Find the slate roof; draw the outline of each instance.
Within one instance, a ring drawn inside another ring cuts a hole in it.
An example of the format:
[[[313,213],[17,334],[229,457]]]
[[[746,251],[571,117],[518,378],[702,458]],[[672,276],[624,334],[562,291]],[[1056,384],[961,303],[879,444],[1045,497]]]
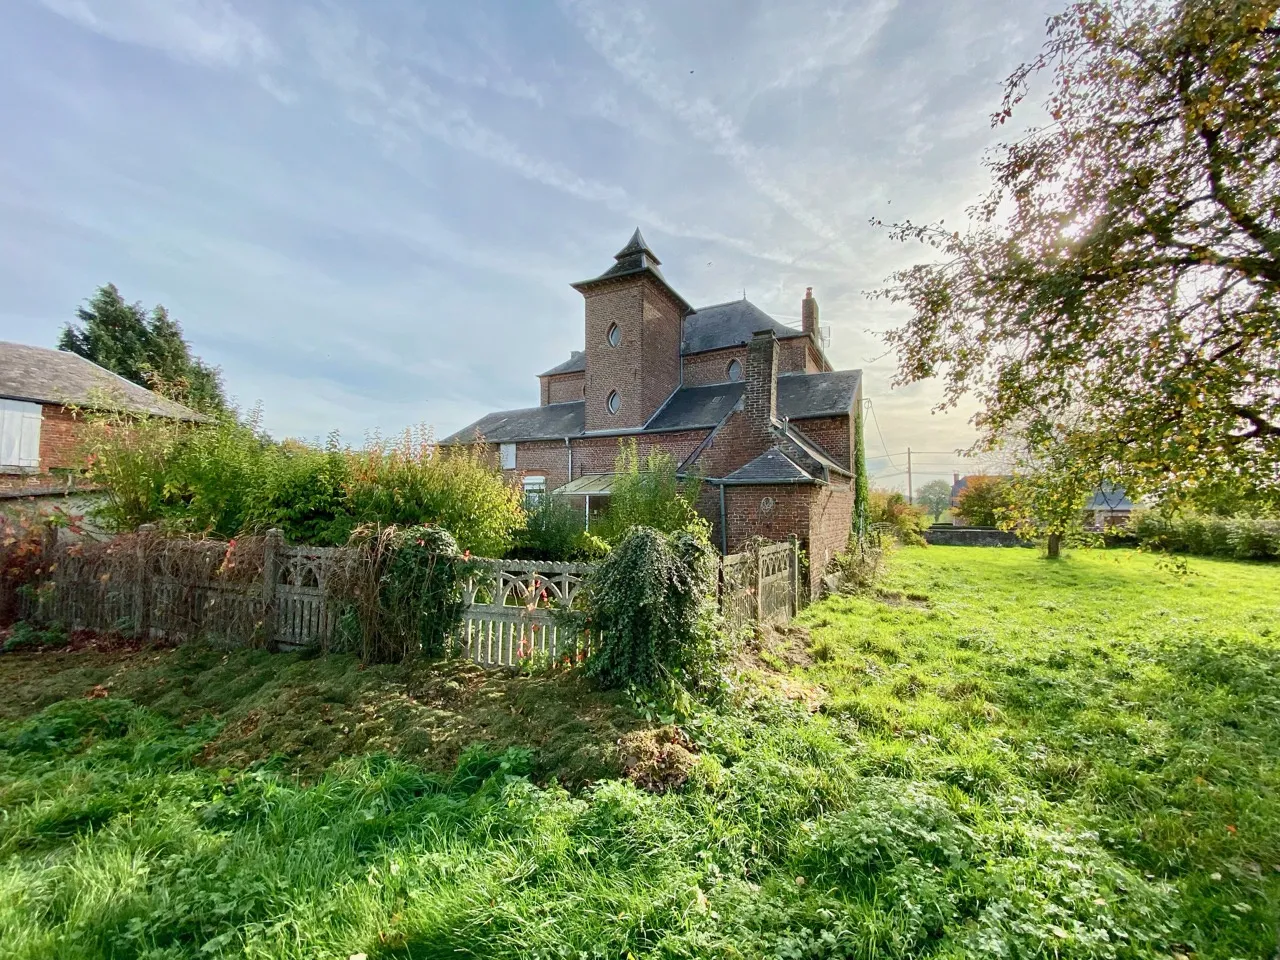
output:
[[[41,403],[102,408],[189,420],[202,420],[202,416],[195,411],[125,379],[74,353],[16,343],[0,341],[0,397]]]
[[[684,324],[684,339],[681,352],[683,356],[748,344],[756,330],[771,329],[779,340],[806,336],[803,332],[787,326],[771,317],[756,305],[746,300],[737,300],[700,308],[686,317]],[[546,376],[585,371],[586,361],[584,351],[575,351],[569,359],[539,375]]]
[[[734,382],[683,388],[675,392],[665,405],[654,415],[646,426],[646,430],[689,429],[700,427],[712,427],[721,422],[742,398],[746,386],[741,382]]]
[[[778,378],[777,408],[779,416],[795,419],[826,416],[846,415],[850,413],[860,384],[861,370],[845,370],[822,373],[804,373],[780,374]]]
[[[644,273],[648,273],[664,286],[674,299],[687,311],[692,311],[692,307],[674,289],[661,273],[659,266],[661,262],[647,245],[638,227],[629,241],[615,256],[615,264],[599,276],[572,284],[575,289],[582,291],[599,283],[623,277]]]
[[[578,372],[585,372],[586,366],[585,351],[571,351],[571,357],[562,363],[539,374],[539,377]]]
[[[505,442],[519,440],[555,439],[582,435],[585,430],[585,405],[582,400],[493,413],[443,439],[441,444],[472,443],[478,435],[491,442]],[[841,371],[827,374],[791,374],[778,376],[778,417],[796,420],[810,417],[847,415],[850,411],[860,378],[860,371]],[[741,401],[746,383],[738,382],[685,387],[675,392],[646,425],[645,431],[651,432],[714,427]],[[816,444],[805,441],[820,451]]]
[[[791,328],[776,320],[750,301],[741,299],[700,308],[685,319],[683,355],[687,355],[749,343],[754,333],[761,330],[772,330],[778,339],[785,339],[806,336],[802,331]]]
[[[1123,487],[1109,482],[1103,482],[1094,492],[1086,506],[1087,511],[1132,511],[1136,505],[1129,499]]]
[[[489,442],[506,442],[520,440],[555,439],[581,435],[585,428],[585,401],[574,401],[492,413],[440,441],[443,445],[473,443],[479,438]]]
[[[812,482],[814,478],[787,456],[777,447],[773,447],[722,479],[731,484],[796,483],[805,483]]]

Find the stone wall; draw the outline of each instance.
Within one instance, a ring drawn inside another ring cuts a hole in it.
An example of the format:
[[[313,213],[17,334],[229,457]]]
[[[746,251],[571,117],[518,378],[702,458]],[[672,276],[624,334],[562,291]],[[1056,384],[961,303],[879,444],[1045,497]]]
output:
[[[1023,541],[1013,534],[993,528],[973,527],[951,527],[942,526],[928,528],[924,533],[924,538],[929,544],[955,546],[1033,546],[1029,541]]]

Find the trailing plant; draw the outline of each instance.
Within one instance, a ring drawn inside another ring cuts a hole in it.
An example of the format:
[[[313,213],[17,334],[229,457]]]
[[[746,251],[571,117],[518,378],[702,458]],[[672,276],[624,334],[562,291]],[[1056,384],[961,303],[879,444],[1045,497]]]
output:
[[[713,596],[715,581],[713,553],[705,541],[687,532],[669,536],[649,527],[634,527],[594,570],[586,582],[583,621],[603,638],[587,661],[585,670],[608,688],[652,687],[665,678],[699,685],[705,683],[718,658]]]
[[[668,534],[685,533],[709,542],[710,526],[697,512],[695,507],[701,488],[701,480],[695,476],[680,477],[673,457],[663,449],[655,449],[642,459],[633,439],[621,444],[615,464],[615,480],[610,492],[608,511],[597,526],[597,533],[610,544],[618,544],[633,527],[642,526]]]
[[[866,536],[870,520],[870,508],[869,501],[870,487],[867,473],[862,404],[860,402],[855,411],[855,494],[853,518],[853,530],[856,537],[860,540]]]

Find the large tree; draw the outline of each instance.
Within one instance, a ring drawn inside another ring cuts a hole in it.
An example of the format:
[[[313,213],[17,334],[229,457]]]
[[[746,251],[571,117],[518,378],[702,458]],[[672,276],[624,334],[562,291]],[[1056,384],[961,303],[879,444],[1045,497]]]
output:
[[[881,294],[910,306],[912,318],[888,336],[899,355],[899,384],[942,376],[948,405],[970,391],[982,402],[976,423],[993,446],[1013,432],[1032,449],[1065,443],[1092,474],[1111,474],[1135,491],[1187,496],[1209,484],[1245,485],[1263,497],[1280,498],[1280,23],[1275,0],[1082,0],[1048,22],[1048,38],[1039,55],[1010,75],[995,126],[1022,115],[1034,84],[1044,83],[1043,117],[1033,128],[995,150],[987,160],[994,182],[989,194],[973,208],[967,229],[900,222],[892,234],[929,243],[942,258],[895,273]]]
[[[944,480],[936,479],[925,482],[915,493],[915,501],[931,515],[936,523],[942,515],[950,506],[951,492],[951,484]]]
[[[77,353],[131,381],[206,412],[225,411],[226,403],[219,371],[193,356],[180,327],[163,306],[157,305],[148,313],[141,303],[127,303],[113,283],[101,287],[77,312],[79,324],[68,324],[59,341],[59,349]]]

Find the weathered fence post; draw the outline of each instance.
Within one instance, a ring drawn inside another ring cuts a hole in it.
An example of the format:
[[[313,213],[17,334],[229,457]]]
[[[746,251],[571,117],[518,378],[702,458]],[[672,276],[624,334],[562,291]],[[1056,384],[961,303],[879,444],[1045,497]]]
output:
[[[798,537],[792,533],[789,537],[791,548],[790,560],[791,616],[796,616],[800,610],[800,587],[799,544]]]
[[[757,623],[762,623],[764,618],[763,595],[763,570],[761,558],[761,539],[755,539],[752,544],[752,553],[754,561],[755,575],[755,619]]]
[[[263,608],[263,625],[266,648],[273,652],[278,650],[278,621],[277,586],[279,579],[279,567],[281,550],[284,544],[282,531],[273,527],[265,535],[262,594]]]
[[[148,553],[148,548],[157,529],[156,524],[143,524],[138,527],[135,545],[135,555],[137,566],[137,576],[135,585],[133,619],[135,638],[149,641],[151,633],[152,611],[152,595]]]

